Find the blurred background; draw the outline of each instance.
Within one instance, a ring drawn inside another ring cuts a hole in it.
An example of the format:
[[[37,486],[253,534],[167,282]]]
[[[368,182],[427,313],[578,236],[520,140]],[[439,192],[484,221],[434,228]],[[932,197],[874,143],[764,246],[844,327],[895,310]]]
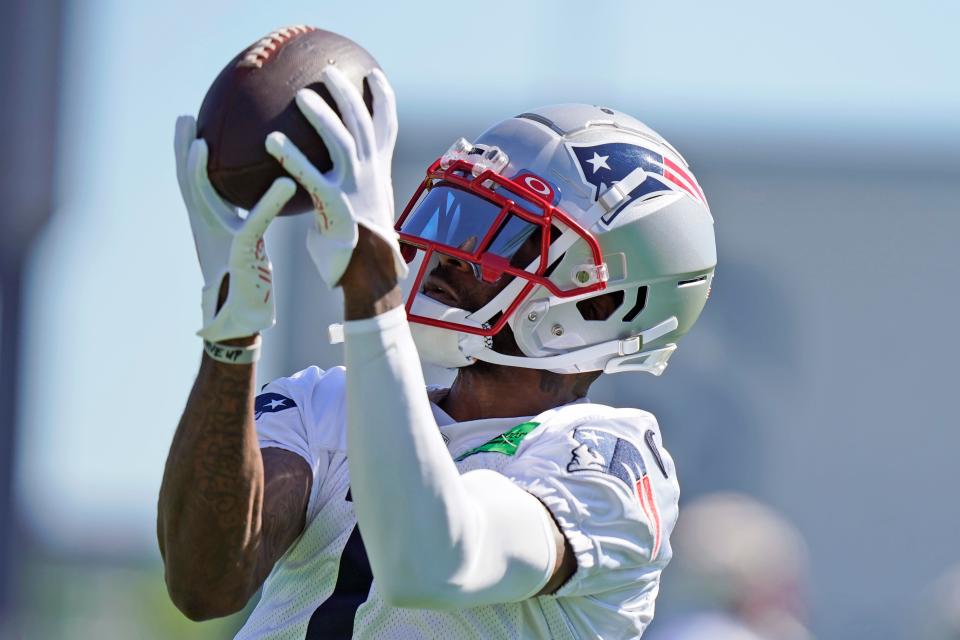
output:
[[[198,364],[201,278],[174,174],[172,135],[176,115],[196,112],[209,83],[236,52],[276,27],[303,22],[342,33],[370,49],[387,72],[398,94],[401,130],[394,167],[398,204],[405,203],[427,165],[460,135],[471,138],[496,121],[542,104],[577,100],[617,108],[639,117],[678,147],[695,170],[715,215],[720,260],[711,301],[661,379],[629,373],[600,380],[592,399],[656,412],[678,467],[683,492],[676,561],[665,573],[651,638],[818,638],[890,640],[960,636],[960,511],[957,500],[958,296],[960,217],[959,3],[932,0],[684,3],[543,1],[466,3],[308,2],[160,2],[5,0],[1,7],[8,48],[2,79],[3,290],[0,450],[0,629],[9,638],[229,638],[244,617],[197,624],[186,621],[167,600],[155,537],[156,501],[166,452]],[[343,351],[326,343],[326,326],[340,318],[340,300],[318,281],[302,245],[306,217],[278,220],[266,238],[277,276],[278,326],[267,333],[262,381],[308,366],[339,364]]]

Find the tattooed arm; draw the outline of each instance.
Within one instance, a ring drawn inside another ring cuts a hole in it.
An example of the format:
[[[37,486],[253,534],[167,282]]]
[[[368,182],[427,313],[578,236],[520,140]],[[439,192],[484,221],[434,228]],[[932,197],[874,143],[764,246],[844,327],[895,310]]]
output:
[[[191,619],[200,620],[227,615],[242,609],[265,579],[275,563],[303,530],[312,476],[308,463],[295,453],[273,448],[259,450],[254,420],[255,366],[218,363],[205,355],[168,455],[158,505],[158,537],[168,590],[175,605]]]

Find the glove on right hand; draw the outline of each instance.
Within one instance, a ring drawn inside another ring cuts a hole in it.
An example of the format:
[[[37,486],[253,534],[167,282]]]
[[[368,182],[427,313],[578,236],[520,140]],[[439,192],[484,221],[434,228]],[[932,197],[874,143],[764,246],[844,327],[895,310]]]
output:
[[[392,246],[397,277],[404,278],[409,270],[401,254],[395,230],[391,170],[392,156],[397,134],[396,102],[392,89],[381,71],[375,69],[366,77],[373,96],[373,119],[368,113],[360,93],[338,69],[329,65],[323,72],[323,82],[332,95],[343,118],[342,122],[332,108],[313,91],[306,89],[299,91],[296,98],[297,105],[322,138],[330,154],[334,168],[323,175],[282,132],[273,132],[267,137],[266,148],[312,197],[315,206],[314,223],[308,232],[307,248],[322,278],[332,287],[338,284],[350,260],[358,239],[357,225],[362,225]]]

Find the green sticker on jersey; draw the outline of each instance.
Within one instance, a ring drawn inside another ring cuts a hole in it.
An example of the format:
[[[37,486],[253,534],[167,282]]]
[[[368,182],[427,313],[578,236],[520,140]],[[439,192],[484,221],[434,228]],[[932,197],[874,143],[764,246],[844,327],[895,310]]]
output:
[[[510,456],[515,454],[523,438],[540,425],[540,422],[526,422],[518,425],[479,446],[469,450],[457,457],[454,461],[459,462],[472,455],[485,452],[492,452],[504,454]]]

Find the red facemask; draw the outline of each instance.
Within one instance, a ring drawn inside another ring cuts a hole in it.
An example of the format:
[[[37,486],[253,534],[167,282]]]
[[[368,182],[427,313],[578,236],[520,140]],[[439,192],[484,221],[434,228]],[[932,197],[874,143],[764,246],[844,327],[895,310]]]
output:
[[[501,330],[518,307],[537,285],[545,286],[556,297],[570,297],[605,289],[605,282],[594,280],[564,289],[551,280],[550,246],[559,234],[574,233],[588,244],[595,270],[604,269],[600,248],[595,237],[554,204],[557,199],[555,191],[545,180],[529,172],[506,178],[484,164],[460,159],[450,161],[445,157],[434,162],[428,170],[426,177],[405,208],[396,225],[404,257],[411,263],[421,251],[424,255],[406,304],[409,321],[485,336],[493,336]],[[523,284],[516,296],[497,310],[502,312],[493,325],[471,326],[412,313],[413,301],[422,288],[435,253],[446,255],[470,266],[475,276],[487,283],[495,283],[504,277],[520,278]],[[553,262],[558,262],[562,254],[553,256]]]

